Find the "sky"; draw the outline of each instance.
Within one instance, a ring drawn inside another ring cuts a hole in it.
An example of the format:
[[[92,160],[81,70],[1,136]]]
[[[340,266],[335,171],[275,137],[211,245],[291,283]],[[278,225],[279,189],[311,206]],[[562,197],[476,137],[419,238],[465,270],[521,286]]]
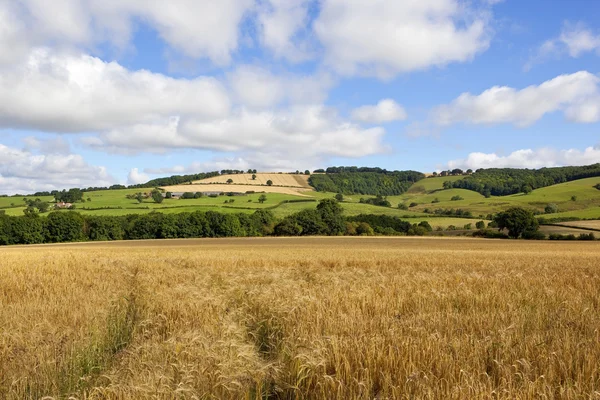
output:
[[[589,0],[174,0],[0,0],[0,195],[69,188],[141,183],[156,177],[229,169],[256,169],[260,171],[303,171],[335,165],[376,166],[392,170],[436,171],[457,168],[525,167],[530,168],[600,163],[600,2]]]

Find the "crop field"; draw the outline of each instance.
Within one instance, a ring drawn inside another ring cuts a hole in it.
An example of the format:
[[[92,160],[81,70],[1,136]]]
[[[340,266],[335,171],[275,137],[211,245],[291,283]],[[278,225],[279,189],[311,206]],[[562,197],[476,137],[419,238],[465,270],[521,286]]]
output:
[[[531,399],[544,398],[589,399],[600,398],[600,244],[596,242],[539,242],[422,238],[316,238],[286,239],[266,238],[122,242],[0,248],[0,398],[11,400],[49,398],[112,399],[295,399],[410,399]]]
[[[243,192],[250,191],[272,193],[277,193],[300,196],[308,196],[312,191],[308,189],[299,187],[277,186],[271,186],[231,184],[217,184],[200,184],[184,185],[168,186],[160,187],[166,191],[175,192],[191,192],[208,191],[231,192]]]
[[[284,173],[280,174],[276,173],[259,173],[255,174],[240,174],[221,175],[193,182],[193,184],[212,184],[217,183],[226,184],[229,179],[231,179],[233,185],[267,185],[267,181],[271,180],[274,185],[304,188],[312,190],[308,182],[309,175]],[[252,179],[252,175],[256,175],[256,179]]]
[[[599,230],[600,232],[600,221],[596,220],[592,221],[573,221],[561,223],[557,224],[560,225],[570,227],[574,227],[582,229],[586,229]]]

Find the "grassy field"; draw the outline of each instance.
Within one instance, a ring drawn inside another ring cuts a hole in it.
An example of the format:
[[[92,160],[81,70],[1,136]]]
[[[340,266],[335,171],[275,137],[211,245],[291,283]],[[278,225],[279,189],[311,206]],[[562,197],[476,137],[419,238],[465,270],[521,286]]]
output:
[[[372,197],[368,195],[345,195],[343,205],[346,215],[353,215],[373,213],[412,219],[427,217],[424,211],[432,211],[436,209],[458,209],[469,210],[475,218],[486,219],[488,215],[513,207],[523,207],[542,212],[547,204],[552,203],[557,204],[559,212],[540,216],[548,218],[578,217],[584,219],[600,219],[600,191],[594,188],[595,184],[600,183],[600,178],[589,178],[535,190],[529,195],[519,194],[508,196],[486,198],[478,193],[461,189],[443,190],[443,182],[449,180],[454,181],[462,177],[436,177],[424,179],[414,184],[408,192],[402,195],[387,197],[393,207],[380,207],[360,203],[360,199]],[[226,213],[239,212],[250,213],[259,208],[269,208],[280,218],[305,209],[316,208],[316,202],[283,204],[286,201],[300,199],[313,199],[317,200],[334,197],[335,193],[323,193],[305,190],[298,187],[276,187],[256,186],[256,190],[290,191],[287,193],[267,193],[267,201],[261,205],[258,201],[260,193],[237,197],[220,196],[216,198],[205,197],[200,199],[184,200],[167,199],[160,205],[149,199],[140,204],[135,200],[127,199],[125,195],[151,189],[132,189],[90,192],[84,195],[91,200],[76,204],[79,212],[92,215],[113,215],[142,214],[154,211],[170,213],[213,210]],[[208,187],[215,190],[244,191],[254,188],[246,185],[208,184],[206,185],[185,185],[178,187],[178,191],[191,191],[204,190]],[[8,215],[23,215],[25,204],[21,197],[0,198],[0,209]],[[282,183],[300,186],[305,184],[306,176],[285,174],[257,174],[261,179],[278,178]],[[462,226],[473,221],[468,219],[456,221],[455,217],[448,225]],[[230,175],[241,182],[252,178],[250,174]],[[436,218],[431,216],[426,219],[433,225],[441,226],[442,222]],[[407,210],[398,209],[399,203],[408,206],[413,203],[417,204]],[[211,178],[216,182],[221,181],[223,177]],[[232,198],[235,203],[224,203]],[[451,200],[457,196],[462,200]],[[44,197],[45,202],[53,199]]]
[[[444,180],[456,180],[461,177],[438,177],[424,179],[414,184],[406,194],[387,198],[395,206],[400,203],[408,205],[413,202],[419,204],[410,210],[423,212],[426,208],[433,209],[459,208],[472,211],[474,216],[492,214],[514,206],[523,207],[543,212],[547,204],[552,203],[557,204],[560,212],[549,217],[561,217],[600,218],[600,191],[593,187],[600,182],[600,177],[584,179],[552,186],[535,190],[528,195],[520,194],[507,196],[486,198],[478,193],[461,189],[442,190]],[[454,201],[450,199],[455,196],[461,196],[463,200]],[[575,196],[575,201],[571,200]]]
[[[542,398],[589,399],[598,397],[600,389],[600,275],[598,243],[529,242],[462,239],[308,238],[304,239],[247,239],[128,242],[1,248],[0,258],[0,398],[10,400],[53,398],[118,399],[266,398],[341,399],[428,398],[435,399]]]

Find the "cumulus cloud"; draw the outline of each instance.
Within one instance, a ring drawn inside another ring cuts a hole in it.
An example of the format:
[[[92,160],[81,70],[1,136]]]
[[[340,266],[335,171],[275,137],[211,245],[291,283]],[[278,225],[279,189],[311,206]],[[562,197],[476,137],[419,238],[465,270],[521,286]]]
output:
[[[89,165],[79,154],[39,154],[28,151],[13,148],[0,144],[0,193],[4,194],[25,193],[74,187],[107,186],[114,183],[115,179],[109,175],[105,167]]]
[[[143,70],[132,72],[115,62],[105,62],[97,58],[86,55],[57,54],[47,49],[37,49],[31,53],[27,62],[0,73],[0,127],[31,129],[56,132],[78,132],[105,130],[128,124],[139,123],[167,116],[192,114],[198,117],[221,117],[227,115],[230,105],[226,90],[215,78],[203,77],[190,80],[172,78]]]
[[[588,165],[600,162],[600,146],[590,147],[583,150],[576,149],[560,150],[545,148],[535,150],[529,149],[524,149],[515,151],[508,155],[502,156],[495,153],[487,153],[475,152],[470,154],[464,159],[450,161],[447,166],[451,169],[458,168],[475,170],[481,168],[526,168],[535,169],[545,167],[570,166],[573,165]]]
[[[67,155],[71,153],[71,147],[69,143],[65,138],[57,136],[58,137],[43,138],[43,139],[31,136],[27,136],[22,140],[25,145],[24,150],[27,151],[37,151],[43,154],[60,154]]]
[[[562,30],[559,36],[548,40],[541,44],[535,51],[525,66],[525,70],[530,70],[534,65],[545,61],[551,58],[558,58],[567,55],[576,59],[586,53],[593,52],[600,54],[600,33],[596,34],[583,23],[571,23],[567,22],[563,26]]]
[[[257,21],[259,28],[261,42],[266,48],[270,49],[277,58],[283,58],[293,62],[298,62],[307,60],[312,56],[311,52],[308,48],[309,39],[308,38],[309,33],[307,27],[309,18],[308,11],[309,5],[314,0],[266,0],[259,9],[257,17]]]
[[[101,43],[109,43],[119,48],[125,48],[129,43],[135,26],[141,22],[147,24],[156,30],[161,38],[172,48],[187,56],[195,58],[207,58],[220,66],[230,63],[232,53],[239,48],[239,26],[245,15],[250,11],[254,4],[254,0],[227,0],[211,1],[179,0],[166,2],[139,0],[90,0],[86,1],[68,0],[24,0],[15,5],[3,0],[0,5],[0,22],[5,20],[12,21],[14,16],[18,15],[20,23],[16,25],[12,23],[5,28],[0,24],[0,45],[3,41],[12,46],[5,47],[13,53],[12,44],[26,44],[31,47],[54,43],[60,46],[83,46],[89,48]]]
[[[315,33],[325,48],[325,62],[340,73],[351,75],[358,74],[387,78],[399,73],[408,72],[451,63],[469,61],[477,54],[487,49],[490,41],[489,22],[489,14],[485,12],[478,13],[455,0],[421,1],[372,0],[323,0],[321,4],[321,12],[314,24]]]
[[[314,104],[323,102],[327,96],[327,92],[334,82],[328,74],[319,74],[307,76],[287,73],[275,74],[264,68],[248,65],[242,65],[227,76],[233,95],[237,102],[246,106],[261,108],[269,108],[282,103],[297,104]]]
[[[403,107],[391,99],[385,99],[380,101],[377,105],[369,105],[360,107],[352,111],[352,118],[357,121],[372,123],[383,123],[401,120],[405,120],[407,116],[406,112]]]
[[[449,104],[440,106],[434,109],[432,117],[434,122],[439,125],[445,126],[457,123],[488,124],[510,123],[520,127],[525,127],[534,123],[549,113],[560,111],[572,122],[585,123],[592,123],[600,120],[600,77],[585,71],[567,75],[562,75],[542,83],[538,86],[532,86],[519,90],[504,86],[495,86],[478,95],[463,93],[459,97]]]
[[[202,120],[191,118],[170,118],[151,124],[139,124],[124,128],[101,133],[98,140],[91,140],[86,143],[98,149],[137,152],[147,152],[162,153],[175,149],[190,148],[225,152],[266,152],[288,159],[305,157],[309,155],[322,155],[346,157],[358,157],[380,153],[387,149],[381,142],[386,131],[379,127],[368,129],[341,120],[334,110],[318,105],[296,106],[279,111],[253,111],[242,107],[234,112],[227,119]]]
[[[141,173],[138,168],[134,168],[132,169],[131,169],[128,175],[127,181],[129,185],[132,185],[141,184],[149,181],[150,179],[148,175],[144,173]]]

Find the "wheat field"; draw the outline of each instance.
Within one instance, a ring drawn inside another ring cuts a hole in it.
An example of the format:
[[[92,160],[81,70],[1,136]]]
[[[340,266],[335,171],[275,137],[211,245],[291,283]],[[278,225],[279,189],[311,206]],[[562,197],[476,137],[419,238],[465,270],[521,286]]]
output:
[[[592,242],[535,242],[429,238],[270,238],[262,239],[225,239],[131,242],[0,248],[0,398],[5,399],[536,399],[600,399],[600,244]]]

